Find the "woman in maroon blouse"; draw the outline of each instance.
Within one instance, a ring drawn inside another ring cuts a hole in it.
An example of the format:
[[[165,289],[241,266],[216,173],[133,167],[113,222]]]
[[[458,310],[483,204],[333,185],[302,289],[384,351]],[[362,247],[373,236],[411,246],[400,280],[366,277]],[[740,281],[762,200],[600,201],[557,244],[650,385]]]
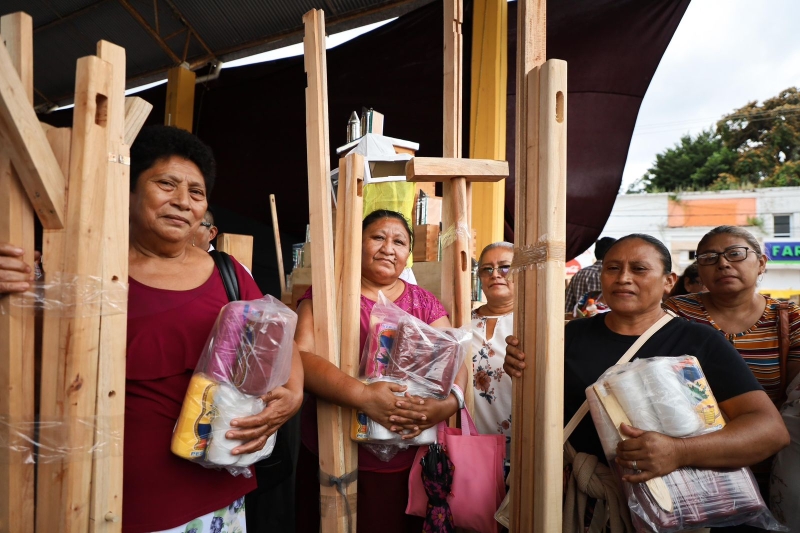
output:
[[[193,135],[177,128],[159,126],[143,129],[131,149],[130,239],[124,458],[123,533],[148,533],[206,524],[226,525],[226,531],[237,531],[235,521],[240,520],[241,531],[245,531],[243,496],[256,487],[255,478],[234,477],[225,470],[207,469],[170,453],[171,436],[192,374],[218,313],[228,301],[222,280],[210,255],[190,242],[208,206],[207,198],[214,184],[215,164],[211,150]],[[246,442],[232,451],[237,454],[261,450],[269,436],[297,411],[302,403],[302,366],[296,346],[291,376],[286,385],[272,391],[267,407],[258,415],[233,421],[240,429],[228,432],[227,437]],[[0,293],[27,290],[27,269],[14,247],[0,244]],[[240,264],[234,261],[242,299],[260,299],[262,292]]]
[[[305,389],[311,396],[303,408],[301,425],[302,441],[297,470],[297,510],[296,521],[298,533],[315,533],[319,531],[319,481],[317,475],[319,469],[316,406],[316,396],[338,405],[362,410],[373,420],[396,432],[407,430],[412,431],[404,438],[411,438],[455,413],[460,403],[453,392],[444,401],[426,398],[423,405],[394,395],[406,389],[395,383],[381,382],[366,385],[344,373],[325,359],[314,353],[312,293],[310,288],[299,304],[296,337],[305,370]],[[422,288],[399,279],[411,250],[411,231],[403,215],[394,211],[379,210],[368,215],[363,222],[361,267],[360,354],[366,341],[370,313],[378,298],[379,291],[405,311],[435,327],[449,327],[450,323],[444,308],[434,295]],[[422,531],[422,519],[404,514],[408,498],[408,478],[417,447],[413,446],[398,453],[388,462],[383,462],[359,445],[358,467],[357,532],[405,533]],[[456,377],[456,383],[463,392],[467,382],[467,368],[462,366]]]

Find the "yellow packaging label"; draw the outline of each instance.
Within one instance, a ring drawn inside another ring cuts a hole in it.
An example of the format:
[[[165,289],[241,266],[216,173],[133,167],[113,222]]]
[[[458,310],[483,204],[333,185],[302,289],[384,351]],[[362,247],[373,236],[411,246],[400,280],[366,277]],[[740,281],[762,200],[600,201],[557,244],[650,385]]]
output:
[[[683,379],[683,383],[689,390],[689,396],[695,410],[702,418],[706,431],[710,429],[718,430],[725,426],[725,422],[723,418],[722,413],[708,383],[696,358],[692,356],[687,356],[678,362],[676,369],[679,370]]]
[[[352,410],[351,427],[351,439],[355,441],[368,441],[370,434],[369,435],[368,419],[367,415],[362,411],[355,410]]]
[[[197,373],[192,376],[173,435],[171,446],[171,451],[177,456],[191,460],[203,459],[211,432],[211,423],[214,415],[213,408],[213,397],[218,384],[201,373]]]

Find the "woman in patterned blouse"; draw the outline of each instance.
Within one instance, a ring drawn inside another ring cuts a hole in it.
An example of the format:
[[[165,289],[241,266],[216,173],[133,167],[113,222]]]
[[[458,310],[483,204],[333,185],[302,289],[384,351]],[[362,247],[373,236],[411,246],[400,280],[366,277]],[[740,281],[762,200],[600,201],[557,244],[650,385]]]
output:
[[[786,384],[790,384],[800,369],[800,308],[791,302],[786,315],[789,323],[790,341],[786,368],[781,370],[778,326],[780,301],[757,293],[757,286],[766,269],[767,260],[754,236],[742,228],[731,226],[719,226],[706,234],[699,243],[696,257],[700,277],[708,292],[682,295],[671,298],[663,305],[690,320],[710,325],[726,337],[739,352],[770,398],[779,408],[786,394]],[[769,476],[772,462],[771,458],[752,467],[763,496],[769,502]],[[724,528],[725,531],[761,531],[748,526],[738,526],[734,528]],[[788,477],[795,478],[796,472]],[[774,501],[771,508],[776,509]]]
[[[496,242],[485,247],[480,256],[478,271],[483,292],[486,297],[487,303],[472,312],[472,326],[473,336],[472,351],[475,398],[474,415],[477,428],[483,434],[501,434],[506,437],[507,457],[510,457],[511,415],[511,378],[503,370],[506,343],[505,338],[513,333],[513,318],[514,288],[512,280],[507,277],[513,255],[513,245],[508,242]]]

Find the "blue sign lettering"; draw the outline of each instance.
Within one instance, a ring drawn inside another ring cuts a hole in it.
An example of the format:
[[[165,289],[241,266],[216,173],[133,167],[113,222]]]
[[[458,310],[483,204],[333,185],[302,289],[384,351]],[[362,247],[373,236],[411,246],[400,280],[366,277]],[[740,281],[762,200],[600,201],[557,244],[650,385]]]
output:
[[[800,242],[773,242],[765,242],[765,249],[768,259],[772,261],[787,262],[800,263]]]

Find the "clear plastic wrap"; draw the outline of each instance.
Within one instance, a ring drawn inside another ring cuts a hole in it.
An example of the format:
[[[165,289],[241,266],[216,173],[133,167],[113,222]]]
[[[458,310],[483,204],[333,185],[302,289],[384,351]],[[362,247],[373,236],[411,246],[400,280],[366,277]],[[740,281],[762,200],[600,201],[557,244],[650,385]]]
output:
[[[275,434],[270,437],[262,450],[246,455],[232,455],[231,451],[244,442],[225,438],[226,432],[232,429],[231,420],[261,413],[265,406],[262,396],[287,382],[290,374],[297,315],[282,303],[270,295],[258,300],[230,302],[221,310],[191,379],[173,435],[171,450],[177,455],[207,467],[217,468],[224,467],[234,475],[251,476],[248,466],[270,455],[274,446]]]
[[[381,293],[370,315],[370,326],[361,361],[361,377],[368,382],[391,381],[408,387],[407,392],[415,396],[442,399],[449,395],[457,374],[467,355],[471,339],[471,332],[462,328],[434,328],[399,308]],[[353,440],[384,445],[425,445],[436,441],[436,427],[429,428],[413,439],[403,441],[400,435],[371,420],[362,411],[353,414],[351,436]],[[375,454],[380,458],[387,453]]]
[[[127,302],[128,286],[126,282],[105,280],[100,277],[57,272],[47,275],[46,279],[32,282],[30,290],[22,293],[8,295],[0,299],[0,315],[17,315],[27,309],[32,309],[37,313],[47,312],[49,317],[75,318],[116,315],[127,313]]]
[[[721,429],[725,424],[720,410],[697,359],[691,356],[642,359],[609,368],[586,392],[593,420],[609,464],[618,477],[629,505],[634,526],[640,532],[670,533],[688,529],[746,524],[776,531],[787,531],[771,515],[760,494],[754,478],[749,468],[725,470],[703,469],[686,467],[645,483],[632,484],[621,480],[622,475],[632,473],[616,464],[616,448],[621,439],[618,428],[621,421],[642,429],[660,432],[677,438],[694,437]]]

